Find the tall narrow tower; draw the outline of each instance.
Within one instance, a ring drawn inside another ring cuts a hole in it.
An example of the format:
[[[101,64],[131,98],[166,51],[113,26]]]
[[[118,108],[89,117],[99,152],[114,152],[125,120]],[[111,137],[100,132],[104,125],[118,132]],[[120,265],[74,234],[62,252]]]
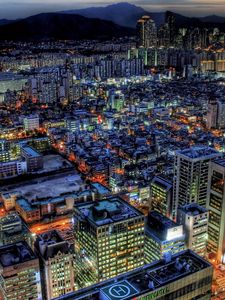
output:
[[[137,25],[137,35],[138,41],[137,46],[140,47],[148,48],[151,47],[156,47],[157,45],[157,28],[155,22],[148,16],[143,16],[142,18],[138,20]]]

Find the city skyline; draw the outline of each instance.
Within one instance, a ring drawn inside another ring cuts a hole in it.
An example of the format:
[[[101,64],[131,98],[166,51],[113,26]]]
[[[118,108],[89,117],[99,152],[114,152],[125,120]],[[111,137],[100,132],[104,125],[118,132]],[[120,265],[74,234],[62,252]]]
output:
[[[211,300],[225,300],[225,17],[220,16],[225,10],[225,4],[219,0],[211,6],[208,0],[133,0],[126,2],[108,0],[44,0],[0,0],[1,7],[0,18],[0,300],[122,300],[198,299]]]
[[[1,0],[0,3],[2,5],[0,15],[0,19],[15,19],[27,17],[33,15],[40,13],[47,12],[52,12],[68,10],[73,9],[78,9],[90,7],[98,7],[105,6],[122,2],[125,2],[139,6],[148,11],[153,12],[160,12],[168,10],[171,10],[178,13],[189,16],[206,16],[214,14],[221,16],[225,16],[225,5],[224,1],[218,0],[212,2],[207,0],[190,0],[181,2],[177,0],[168,0],[170,1],[162,0],[159,1],[155,0],[148,1],[146,0],[136,0],[124,1],[118,0],[114,1],[110,0],[87,0],[81,1],[67,0],[63,2],[60,0],[55,1],[51,0],[44,1],[40,0],[30,1],[32,0],[12,0],[14,1]]]

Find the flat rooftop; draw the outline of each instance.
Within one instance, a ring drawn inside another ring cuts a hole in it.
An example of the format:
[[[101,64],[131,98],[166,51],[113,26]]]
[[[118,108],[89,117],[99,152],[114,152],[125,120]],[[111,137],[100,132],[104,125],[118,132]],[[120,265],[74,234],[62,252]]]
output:
[[[69,193],[77,192],[83,186],[83,182],[80,176],[76,171],[72,170],[73,171],[67,171],[60,174],[47,176],[20,183],[6,186],[0,188],[0,192],[5,193],[16,193],[20,192],[21,196],[29,200],[36,200],[37,198],[42,199],[54,198],[66,192]]]
[[[103,195],[105,194],[109,194],[110,192],[110,190],[101,184],[99,183],[91,183],[92,186],[96,189],[98,193]]]
[[[25,151],[26,153],[29,157],[38,157],[42,156],[42,155],[31,147],[27,146],[24,146],[23,149],[24,153]]]
[[[149,233],[154,236],[155,239],[159,241],[163,241],[167,240],[168,232],[169,229],[181,227],[182,225],[176,223],[170,219],[160,213],[156,211],[151,211],[153,212],[150,212],[146,220],[146,224],[145,229],[147,233]],[[181,234],[183,237],[183,230],[180,231],[182,232],[178,231],[179,234],[175,235],[177,239],[178,238],[181,238]]]
[[[162,260],[157,261],[123,275],[119,276],[115,279],[108,280],[104,282],[100,283],[70,294],[57,298],[57,300],[89,300],[87,299],[96,300],[102,299],[111,300],[119,300],[132,299],[148,293],[153,293],[158,290],[162,291],[162,297],[167,293],[167,289],[163,290],[161,289],[168,284],[177,281],[205,269],[205,274],[211,275],[212,271],[212,265],[200,257],[190,250],[186,250],[172,256],[170,261],[166,262]],[[118,298],[118,292],[125,293]],[[211,272],[206,272],[209,268]]]
[[[36,256],[26,242],[22,241],[20,242],[0,247],[0,263],[3,267],[7,267],[11,266],[31,260],[38,258]]]
[[[97,226],[101,226],[112,223],[118,222],[139,216],[143,216],[142,212],[138,210],[119,197],[112,197],[107,199],[99,201],[86,203],[87,204],[77,204],[76,207],[77,210],[92,223]]]
[[[206,159],[211,158],[218,157],[220,153],[214,149],[209,147],[203,146],[194,146],[196,147],[192,147],[185,149],[181,150],[177,150],[176,153],[176,154],[181,155],[188,158],[195,159],[205,158]]]
[[[213,162],[221,166],[225,167],[225,158],[220,158],[222,159],[217,159]]]
[[[205,208],[201,206],[196,203],[192,203],[194,204],[190,204],[179,207],[179,211],[180,210],[188,214],[188,215],[195,216],[208,212],[209,211]]]
[[[172,187],[172,182],[168,180],[167,179],[162,177],[157,176],[153,178],[152,184],[155,184],[159,186],[167,191],[171,189]]]
[[[38,209],[36,207],[36,206],[30,204],[28,200],[23,198],[20,198],[16,200],[16,201],[21,208],[25,211],[30,211]]]

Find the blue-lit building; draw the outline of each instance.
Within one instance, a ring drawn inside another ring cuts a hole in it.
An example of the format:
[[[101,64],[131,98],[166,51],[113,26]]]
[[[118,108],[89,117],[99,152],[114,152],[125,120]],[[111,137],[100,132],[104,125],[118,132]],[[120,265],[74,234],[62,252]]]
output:
[[[154,261],[162,258],[167,255],[171,255],[179,252],[185,249],[185,236],[183,232],[183,225],[179,225],[163,215],[156,211],[151,211],[146,219],[145,230],[145,262],[150,263]]]

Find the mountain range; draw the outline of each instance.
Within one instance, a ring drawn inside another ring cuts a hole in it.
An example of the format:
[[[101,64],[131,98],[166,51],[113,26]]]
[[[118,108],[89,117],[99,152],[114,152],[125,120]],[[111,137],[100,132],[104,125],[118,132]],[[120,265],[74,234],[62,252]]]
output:
[[[110,21],[84,17],[79,15],[74,14],[52,13],[43,13],[20,20],[4,24],[0,26],[0,40],[6,40],[23,41],[30,40],[34,41],[45,40],[70,40],[93,39],[110,39],[114,37],[121,37],[134,35],[134,29],[118,25]]]
[[[168,12],[153,13],[146,11],[142,8],[131,4],[122,2],[104,7],[94,7],[83,9],[49,13],[44,13],[19,20],[8,20],[4,19],[0,20],[0,40],[41,40],[62,39],[66,40],[77,39],[110,39],[113,37],[117,37],[130,36],[135,34],[135,28],[137,20],[144,15],[148,15],[155,21],[157,26],[159,26],[164,23]],[[188,17],[178,14],[174,14],[176,18],[176,27],[217,27],[221,29],[225,29],[225,17],[213,15],[200,18],[194,18]]]

